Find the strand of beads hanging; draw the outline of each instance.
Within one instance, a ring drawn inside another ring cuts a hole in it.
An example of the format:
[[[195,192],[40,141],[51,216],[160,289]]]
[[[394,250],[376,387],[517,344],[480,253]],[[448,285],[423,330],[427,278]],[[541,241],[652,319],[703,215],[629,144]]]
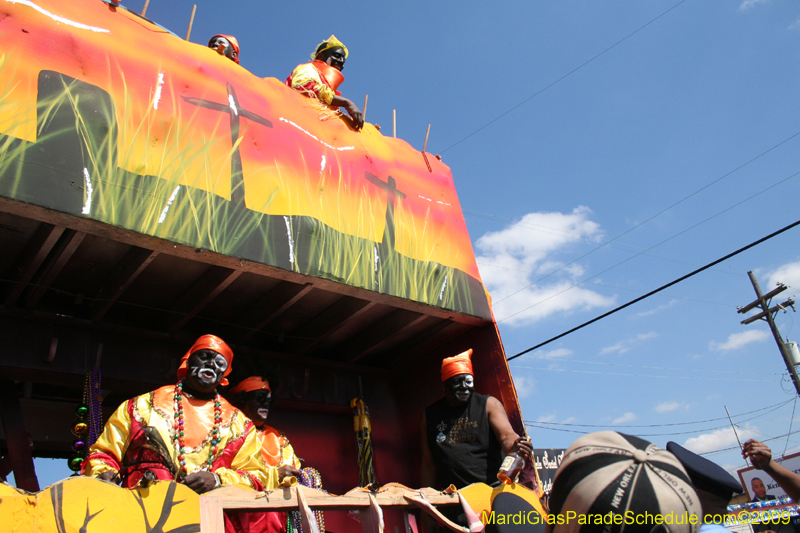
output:
[[[188,474],[185,455],[187,451],[184,440],[185,432],[184,410],[182,404],[182,398],[185,394],[183,391],[184,380],[180,380],[175,386],[173,410],[174,414],[173,431],[171,437],[173,445],[176,450],[176,455],[178,462],[184,476]],[[218,445],[220,441],[220,427],[222,418],[221,409],[221,398],[219,393],[215,393],[214,400],[214,424],[207,437],[210,441],[210,448],[208,457],[206,462],[199,470],[211,471],[214,459],[218,451]]]
[[[298,483],[305,486],[322,490],[322,485],[321,476],[318,470],[310,467],[301,469],[301,473],[298,477]],[[300,514],[297,510],[287,514],[287,525],[292,526],[295,532],[303,533],[303,531]],[[320,531],[325,531],[325,525],[323,511],[313,511]]]
[[[95,368],[88,373],[88,392],[87,396],[84,400],[84,404],[88,407],[88,419],[89,433],[87,443],[87,447],[93,445],[99,437],[103,429],[102,420],[101,374],[100,368]]]
[[[76,472],[80,470],[82,462],[85,459],[87,450],[91,443],[86,442],[90,430],[89,419],[90,410],[87,406],[88,395],[88,391],[90,384],[90,376],[88,372],[84,378],[84,385],[82,397],[82,403],[76,408],[75,413],[77,417],[71,424],[71,430],[73,434],[77,439],[72,443],[72,448],[75,453],[68,459],[68,466],[72,471]]]

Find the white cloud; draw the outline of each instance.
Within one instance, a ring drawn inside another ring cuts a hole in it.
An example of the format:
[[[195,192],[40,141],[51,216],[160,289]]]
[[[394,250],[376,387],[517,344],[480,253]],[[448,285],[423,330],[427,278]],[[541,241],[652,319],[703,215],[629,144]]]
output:
[[[486,233],[474,243],[478,253],[476,258],[485,285],[494,298],[493,310],[498,319],[511,326],[521,326],[530,324],[553,314],[612,306],[616,300],[578,285],[573,287],[585,273],[584,267],[579,264],[564,265],[557,257],[579,242],[598,243],[603,235],[600,226],[588,218],[592,213],[589,208],[580,205],[570,213],[528,213],[518,222],[499,231]],[[529,287],[525,287],[552,273],[554,274]]]
[[[556,419],[556,415],[555,413],[551,413],[551,414],[539,416],[536,420],[536,422],[543,423],[552,422]]]
[[[536,391],[537,380],[531,377],[525,376],[515,376],[513,379],[515,387],[517,394],[520,398],[525,398],[529,396]]]
[[[631,412],[626,412],[625,414],[620,417],[617,418],[612,421],[612,424],[619,424],[635,420],[637,418],[635,414]]]
[[[742,348],[748,344],[765,340],[770,336],[768,332],[761,330],[752,329],[743,332],[731,334],[725,342],[721,343],[714,341],[710,341],[709,345],[709,349],[715,351],[720,351],[725,352]]]
[[[626,353],[629,350],[642,342],[658,337],[657,332],[647,332],[649,333],[639,334],[633,337],[621,341],[613,345],[602,348],[599,355],[603,355],[616,352],[620,354]]]
[[[769,2],[769,0],[745,0],[740,4],[739,9],[741,11],[747,11],[755,7],[756,5]]]
[[[661,305],[647,311],[641,312],[633,315],[638,318],[649,316],[659,313],[661,311],[668,309],[672,307],[679,302],[677,299],[673,299],[666,304]]]
[[[768,292],[775,288],[779,282],[789,286],[796,291],[800,289],[800,261],[798,261],[780,266],[772,272],[767,273],[768,280],[767,285],[763,290],[764,293]],[[788,290],[775,298],[781,298],[793,292],[794,291]],[[779,303],[784,300],[778,300]]]
[[[669,401],[659,403],[655,408],[655,411],[659,413],[671,412],[679,409],[683,409],[688,410],[690,405],[685,402]]]
[[[795,30],[800,28],[800,19],[797,20],[788,26],[787,30]]]
[[[733,446],[738,446],[738,442],[732,428],[727,428],[687,439],[683,446],[689,450],[699,454],[714,451]],[[747,428],[738,428],[737,432],[740,440],[743,442],[751,438],[758,438],[757,428],[753,429]]]
[[[564,424],[568,424],[573,422],[576,421],[576,417],[573,416],[569,417],[560,423]]]

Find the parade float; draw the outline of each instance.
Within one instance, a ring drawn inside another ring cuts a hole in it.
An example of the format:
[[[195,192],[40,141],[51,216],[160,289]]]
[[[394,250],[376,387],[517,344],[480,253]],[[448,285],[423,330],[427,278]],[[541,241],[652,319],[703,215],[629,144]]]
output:
[[[262,79],[206,47],[183,40],[157,24],[114,3],[97,0],[5,0],[0,3],[0,28],[6,45],[0,53],[0,253],[0,330],[5,343],[0,358],[4,457],[0,470],[13,473],[18,487],[0,486],[0,522],[25,531],[200,531],[201,515],[210,509],[263,507],[269,496],[247,498],[235,492],[199,497],[185,486],[165,482],[129,491],[99,480],[74,477],[46,488],[38,486],[32,456],[79,460],[74,444],[126,399],[174,381],[179,358],[200,334],[213,333],[228,341],[238,357],[267,360],[277,368],[276,401],[270,423],[288,435],[303,463],[322,472],[324,491],[348,498],[347,505],[364,515],[361,527],[344,511],[326,513],[326,529],[339,532],[367,527],[370,505],[409,506],[404,489],[351,493],[363,484],[364,462],[359,446],[368,436],[372,449],[370,472],[377,487],[391,482],[418,488],[420,456],[419,418],[424,407],[442,395],[438,377],[441,359],[473,347],[477,390],[502,400],[515,431],[524,434],[520,408],[488,297],[482,284],[450,169],[439,160],[367,124],[356,132],[347,118],[269,78]],[[385,528],[409,527],[401,512],[384,511]],[[354,429],[353,402],[368,407],[369,422]],[[298,489],[289,487],[282,498],[297,506]],[[160,54],[119,43],[145,41]],[[319,508],[347,507],[317,500]],[[428,495],[450,501],[455,495]]]

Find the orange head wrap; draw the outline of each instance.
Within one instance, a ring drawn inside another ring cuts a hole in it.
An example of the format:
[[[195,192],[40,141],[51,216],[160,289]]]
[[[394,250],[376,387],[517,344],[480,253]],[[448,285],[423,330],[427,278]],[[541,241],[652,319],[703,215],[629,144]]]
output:
[[[207,334],[198,338],[193,345],[182,358],[180,365],[177,371],[177,377],[181,379],[185,378],[188,370],[188,359],[194,353],[200,350],[208,349],[216,352],[222,355],[228,361],[228,367],[223,375],[228,376],[232,370],[232,360],[234,355],[230,347],[220,338],[214,335]],[[220,383],[223,386],[228,384],[228,380],[224,378]]]
[[[265,390],[271,393],[271,389],[268,381],[258,376],[253,376],[245,379],[239,383],[234,387],[230,389],[230,393],[235,394],[241,394],[252,391],[259,390]]]
[[[470,349],[455,356],[443,359],[441,370],[441,380],[443,382],[452,377],[462,374],[473,374],[473,369],[471,361],[471,356],[474,350],[470,348]]]
[[[213,40],[218,37],[222,37],[228,40],[232,47],[236,53],[236,58],[232,59],[235,63],[239,64],[240,47],[238,41],[235,37],[229,35],[221,34],[217,34],[212,37],[209,41],[209,46]]]

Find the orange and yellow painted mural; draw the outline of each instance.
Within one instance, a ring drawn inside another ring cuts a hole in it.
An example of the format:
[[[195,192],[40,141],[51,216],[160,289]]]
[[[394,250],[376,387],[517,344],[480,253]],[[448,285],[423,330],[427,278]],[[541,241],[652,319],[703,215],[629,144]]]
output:
[[[0,28],[6,44],[0,58],[0,195],[86,217],[146,234],[485,318],[492,318],[449,168],[432,156],[425,156],[402,140],[384,137],[369,123],[358,133],[349,126],[348,118],[290,89],[274,78],[261,79],[208,48],[187,42],[138,15],[96,0],[0,0]],[[163,52],[153,56],[123,42],[145,42]]]

